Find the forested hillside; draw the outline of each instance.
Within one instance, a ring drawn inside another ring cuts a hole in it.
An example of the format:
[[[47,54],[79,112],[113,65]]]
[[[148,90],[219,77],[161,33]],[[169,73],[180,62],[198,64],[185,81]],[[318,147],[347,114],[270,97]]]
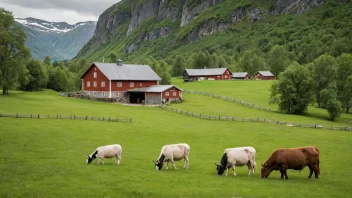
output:
[[[165,0],[136,0],[128,1],[124,0],[109,8],[100,16],[94,36],[79,53],[76,58],[86,58],[91,61],[101,61],[112,53],[128,62],[146,62],[150,59],[164,60],[173,67],[172,76],[178,76],[184,67],[192,68],[216,67],[220,64],[235,71],[245,71],[252,73],[258,70],[270,69],[276,75],[285,69],[291,61],[295,61],[301,64],[306,64],[313,61],[321,55],[328,54],[336,57],[344,53],[352,53],[352,3],[348,0],[309,1],[305,0],[295,1],[273,0],[269,1],[257,0],[242,1],[226,0],[208,0],[204,1],[192,0],[179,1]]]

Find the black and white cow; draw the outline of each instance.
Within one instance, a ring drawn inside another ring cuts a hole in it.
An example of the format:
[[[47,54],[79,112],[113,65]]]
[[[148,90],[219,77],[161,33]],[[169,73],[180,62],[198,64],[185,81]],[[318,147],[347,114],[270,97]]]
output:
[[[189,166],[189,160],[188,158],[190,150],[190,146],[188,144],[184,143],[179,143],[181,144],[174,144],[166,145],[162,147],[160,155],[157,161],[155,163],[154,159],[153,161],[155,164],[156,170],[161,170],[165,162],[167,163],[166,168],[167,171],[168,169],[168,163],[171,162],[174,169],[177,169],[174,163],[174,161],[178,161],[183,159],[185,160],[184,167],[184,168],[188,168]]]
[[[115,162],[118,166],[120,163],[122,152],[122,147],[118,144],[112,144],[114,145],[109,145],[98,147],[92,154],[87,157],[86,163],[89,164],[96,158],[99,158],[98,163],[99,164],[101,160],[104,165],[104,158],[111,158],[116,157],[116,161]]]
[[[215,164],[217,168],[218,175],[222,175],[226,169],[226,175],[225,173],[226,177],[228,173],[228,168],[232,168],[234,172],[234,176],[236,176],[235,167],[237,166],[241,166],[239,167],[246,165],[248,166],[248,175],[253,174],[255,174],[256,164],[255,160],[256,150],[252,147],[247,146],[249,147],[245,147],[231,148],[225,149],[224,153],[222,157],[219,165]]]

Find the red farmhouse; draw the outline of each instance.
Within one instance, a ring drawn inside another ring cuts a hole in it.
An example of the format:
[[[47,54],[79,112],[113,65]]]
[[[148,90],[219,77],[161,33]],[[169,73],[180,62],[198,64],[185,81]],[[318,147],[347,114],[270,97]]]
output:
[[[251,79],[260,80],[273,80],[275,79],[275,75],[273,74],[269,71],[259,71],[257,72],[253,75],[252,75]]]
[[[116,63],[102,63],[94,62],[81,77],[82,81],[82,89],[85,94],[92,98],[113,98],[120,99],[124,101],[128,100],[127,90],[144,87],[148,87],[153,85],[157,85],[161,79],[148,65],[137,65],[123,64],[120,60]]]
[[[182,73],[185,82],[190,81],[209,80],[230,80],[232,79],[232,75],[231,71],[227,68],[211,68],[207,69],[188,69],[184,70],[183,75]]]

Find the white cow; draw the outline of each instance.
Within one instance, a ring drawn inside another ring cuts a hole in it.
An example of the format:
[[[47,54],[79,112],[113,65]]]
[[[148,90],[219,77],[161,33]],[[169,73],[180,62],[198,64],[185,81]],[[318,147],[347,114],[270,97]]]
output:
[[[229,148],[225,149],[221,160],[220,165],[215,164],[217,167],[218,175],[222,175],[226,168],[226,175],[225,173],[226,177],[228,173],[228,168],[232,168],[234,172],[234,176],[236,176],[235,167],[237,166],[241,166],[239,167],[246,165],[248,166],[248,175],[253,174],[255,174],[256,166],[255,158],[256,152],[256,150],[252,147],[246,146],[248,147]]]
[[[156,170],[161,170],[164,164],[164,162],[167,162],[166,171],[168,168],[168,163],[171,162],[174,169],[177,169],[174,163],[174,161],[178,161],[183,159],[185,160],[184,167],[184,168],[188,168],[189,166],[189,160],[188,158],[190,150],[190,146],[188,144],[184,143],[179,143],[181,144],[176,144],[166,145],[162,147],[160,155],[157,161],[155,163],[154,159],[153,161],[155,164]]]
[[[116,161],[115,162],[118,166],[120,163],[122,152],[122,147],[118,144],[114,144],[112,145],[108,145],[99,147],[90,155],[88,157],[86,161],[87,164],[90,164],[95,158],[99,158],[98,163],[99,164],[101,160],[104,165],[104,158],[111,158],[116,157]]]

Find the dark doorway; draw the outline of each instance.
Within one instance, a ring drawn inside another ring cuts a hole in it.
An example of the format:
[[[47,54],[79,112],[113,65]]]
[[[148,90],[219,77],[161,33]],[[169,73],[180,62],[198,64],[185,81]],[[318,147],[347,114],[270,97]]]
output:
[[[145,93],[143,92],[131,92],[129,93],[130,95],[130,103],[136,104],[140,104],[144,99],[145,101]]]

